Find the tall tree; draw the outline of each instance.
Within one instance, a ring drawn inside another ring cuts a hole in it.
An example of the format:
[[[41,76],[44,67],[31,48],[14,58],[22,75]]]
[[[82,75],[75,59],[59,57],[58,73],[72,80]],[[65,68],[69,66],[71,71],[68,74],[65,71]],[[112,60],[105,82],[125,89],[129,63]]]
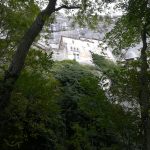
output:
[[[121,53],[121,50],[124,49],[128,50],[131,46],[134,46],[140,42],[142,43],[141,46],[140,67],[139,86],[139,97],[138,95],[139,100],[138,101],[140,105],[141,111],[141,119],[142,125],[141,132],[143,136],[143,144],[142,149],[145,150],[149,150],[150,148],[150,118],[149,114],[150,104],[149,89],[148,68],[149,68],[147,60],[148,41],[147,39],[149,30],[149,26],[150,22],[149,23],[150,17],[149,19],[150,14],[150,10],[148,2],[148,0],[142,0],[144,1],[136,0],[131,0],[126,3],[126,14],[121,17],[118,21],[115,27],[112,31],[112,32],[107,35],[111,40],[107,42],[114,47],[114,52],[119,53]]]
[[[32,23],[34,19],[39,12],[39,8],[37,4],[32,0],[27,0],[23,1],[17,0],[14,1],[10,0],[1,0],[0,3],[0,72],[3,73],[7,68],[9,61],[10,63],[11,56],[17,45],[24,33],[27,29]]]
[[[0,98],[0,109],[2,110],[7,104],[10,97],[11,92],[13,88],[13,86],[18,78],[22,69],[24,65],[25,59],[31,46],[35,39],[38,35],[42,29],[45,23],[47,18],[51,16],[51,14],[59,10],[64,8],[66,9],[70,9],[81,8],[78,6],[71,6],[63,5],[57,8],[56,7],[57,0],[49,0],[47,7],[42,11],[40,12],[33,23],[27,31],[18,45],[18,46],[12,61],[9,67],[9,68],[5,74],[4,79],[1,86],[0,93],[1,93]]]
[[[25,33],[22,39],[19,43],[11,63],[8,70],[6,71],[3,82],[1,83],[0,96],[0,109],[2,110],[7,104],[8,101],[12,90],[13,90],[13,86],[15,83],[24,65],[25,60],[28,52],[31,46],[35,39],[39,34],[43,27],[46,21],[53,13],[58,11],[62,9],[68,9],[66,10],[75,9],[79,9],[78,13],[77,14],[81,17],[77,17],[78,20],[82,20],[82,22],[88,22],[88,24],[92,24],[92,16],[94,19],[96,15],[97,17],[96,10],[100,10],[100,7],[101,9],[103,3],[105,3],[104,1],[100,1],[100,2],[96,0],[92,1],[93,0],[88,0],[76,1],[78,0],[72,1],[71,0],[69,1],[63,0],[58,3],[60,3],[58,7],[57,6],[57,0],[49,0],[46,8],[38,14],[35,20],[29,28]],[[97,5],[99,7],[96,7],[96,3]],[[45,1],[42,2],[46,3]],[[95,11],[95,16],[94,14]]]

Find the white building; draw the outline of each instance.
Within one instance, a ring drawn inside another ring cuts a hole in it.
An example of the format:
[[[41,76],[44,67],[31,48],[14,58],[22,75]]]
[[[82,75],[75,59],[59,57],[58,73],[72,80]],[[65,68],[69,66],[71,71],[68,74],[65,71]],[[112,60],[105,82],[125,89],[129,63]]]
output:
[[[98,54],[102,56],[104,56],[108,59],[115,60],[111,52],[104,43],[101,42],[97,40],[93,39],[88,39],[82,38],[78,39],[62,36],[59,44],[59,48],[53,50],[53,59],[56,60],[60,61],[63,60],[75,60],[79,62],[80,63],[84,64],[88,64],[92,65],[92,57],[91,52],[94,53]]]

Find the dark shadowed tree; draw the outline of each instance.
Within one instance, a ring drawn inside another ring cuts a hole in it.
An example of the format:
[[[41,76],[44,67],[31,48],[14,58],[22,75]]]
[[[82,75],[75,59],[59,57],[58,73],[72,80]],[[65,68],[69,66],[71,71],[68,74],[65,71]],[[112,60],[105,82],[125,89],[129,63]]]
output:
[[[148,45],[149,30],[150,20],[149,13],[150,15],[149,1],[147,0],[139,1],[141,0],[131,0],[126,3],[125,8],[126,13],[118,20],[115,27],[106,37],[106,41],[113,47],[116,54],[120,54],[122,49],[127,50],[128,50],[128,48],[132,46],[133,47],[141,42],[142,44],[140,59],[140,69],[139,73],[140,73],[138,80],[139,80],[139,88],[138,103],[140,104],[141,114],[141,121],[142,123],[141,132],[143,136],[143,150],[149,150],[150,148],[150,116],[149,111],[150,107],[149,86],[148,68],[149,68],[147,57]]]

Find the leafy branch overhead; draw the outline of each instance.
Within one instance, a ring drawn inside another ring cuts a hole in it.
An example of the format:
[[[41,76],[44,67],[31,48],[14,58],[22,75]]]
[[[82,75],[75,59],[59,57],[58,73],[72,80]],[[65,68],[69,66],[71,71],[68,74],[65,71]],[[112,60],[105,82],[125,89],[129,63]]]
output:
[[[149,32],[149,28],[150,22],[149,23],[150,17],[149,19],[150,13],[150,8],[145,6],[146,1],[144,0],[143,1],[137,0],[131,0],[124,6],[125,14],[118,19],[116,23],[114,28],[108,33],[107,33],[105,38],[104,40],[113,48],[114,52],[117,55],[119,55],[123,52],[120,50],[124,49],[126,50],[130,48],[131,47],[133,47],[141,42],[141,33],[143,29],[143,28],[146,24],[147,32],[147,33]]]

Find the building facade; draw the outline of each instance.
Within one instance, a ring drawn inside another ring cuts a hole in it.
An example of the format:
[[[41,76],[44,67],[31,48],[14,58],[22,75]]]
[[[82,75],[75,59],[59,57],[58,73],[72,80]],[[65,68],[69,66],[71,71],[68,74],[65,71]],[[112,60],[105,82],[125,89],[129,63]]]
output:
[[[62,36],[60,41],[58,49],[53,49],[53,59],[56,60],[60,61],[63,60],[76,60],[78,62],[83,64],[87,64],[92,65],[92,57],[91,53],[95,53],[105,57],[114,61],[115,60],[111,52],[104,43],[101,42],[97,40],[93,39],[89,39],[81,38],[79,39]]]

